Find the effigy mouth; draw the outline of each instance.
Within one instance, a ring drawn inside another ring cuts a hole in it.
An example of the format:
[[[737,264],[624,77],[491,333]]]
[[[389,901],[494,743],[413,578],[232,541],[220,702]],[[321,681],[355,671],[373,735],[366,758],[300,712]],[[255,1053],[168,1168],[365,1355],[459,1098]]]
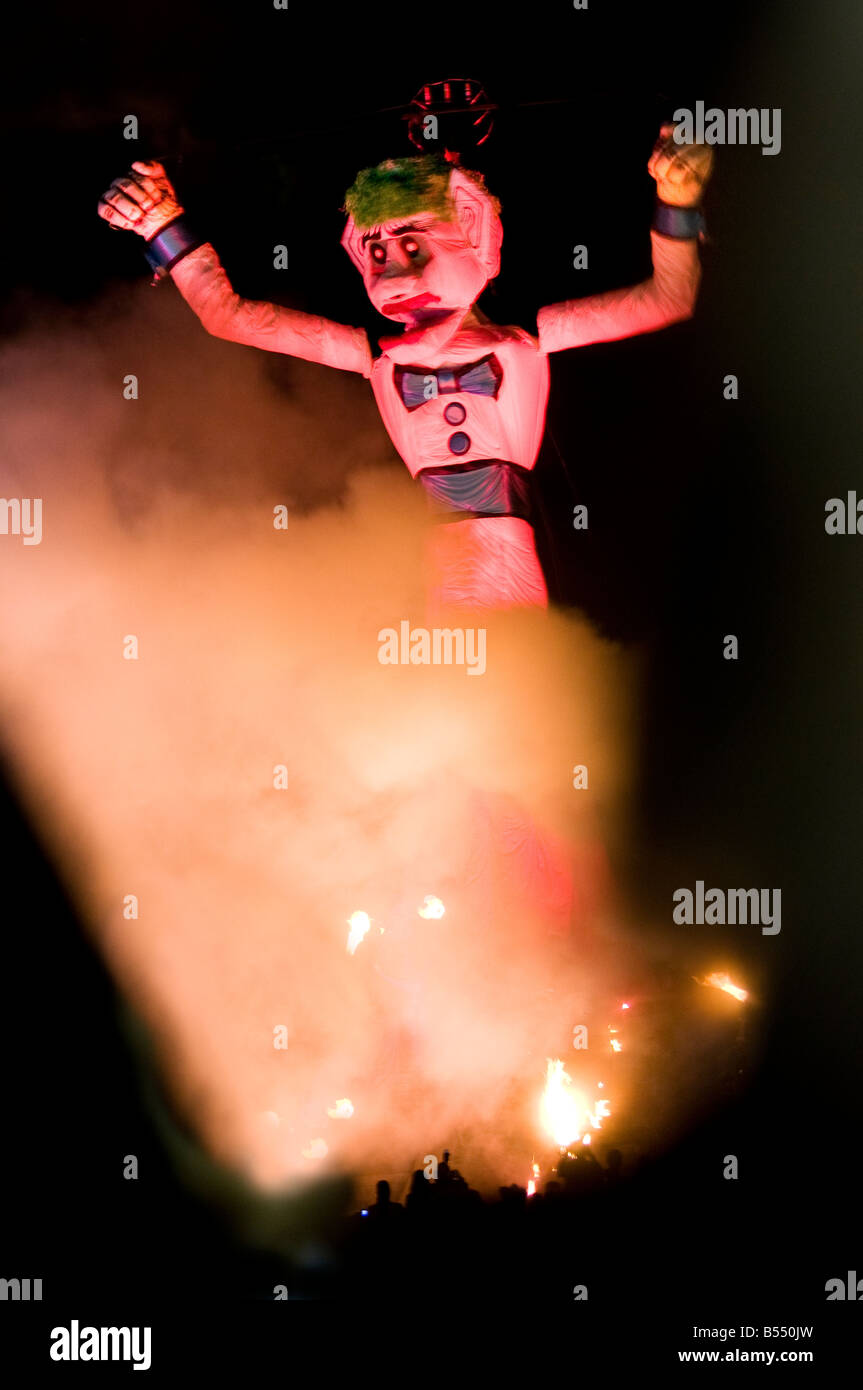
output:
[[[424,293],[415,296],[399,299],[395,299],[382,306],[381,311],[386,316],[395,317],[405,314],[413,316],[435,305],[441,305],[438,297],[429,293]]]

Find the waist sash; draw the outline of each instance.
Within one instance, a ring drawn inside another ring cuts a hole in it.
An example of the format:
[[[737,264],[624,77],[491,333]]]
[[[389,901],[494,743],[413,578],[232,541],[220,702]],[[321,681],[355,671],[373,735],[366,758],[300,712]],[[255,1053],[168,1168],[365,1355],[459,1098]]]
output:
[[[415,476],[426,492],[438,521],[451,522],[480,517],[511,516],[531,521],[530,471],[520,465],[500,460],[479,460],[474,462],[424,468]]]

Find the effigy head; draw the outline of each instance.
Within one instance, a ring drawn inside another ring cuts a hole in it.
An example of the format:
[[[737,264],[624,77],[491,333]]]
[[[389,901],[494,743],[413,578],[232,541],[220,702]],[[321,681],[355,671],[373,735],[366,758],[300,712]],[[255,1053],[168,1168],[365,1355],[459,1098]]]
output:
[[[360,173],[346,196],[347,223],[341,242],[363,276],[369,298],[380,312],[396,322],[428,323],[471,307],[487,283],[499,273],[502,232],[498,202],[489,194],[480,175],[450,164],[440,156],[428,155],[387,161]]]

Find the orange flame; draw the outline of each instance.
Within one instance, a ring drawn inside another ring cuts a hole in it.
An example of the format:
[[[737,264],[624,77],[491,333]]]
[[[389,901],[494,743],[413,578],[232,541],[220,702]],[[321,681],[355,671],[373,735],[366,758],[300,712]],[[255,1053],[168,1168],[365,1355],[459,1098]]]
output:
[[[562,1148],[581,1139],[588,1127],[599,1129],[603,1119],[609,1116],[608,1101],[602,1100],[591,1106],[583,1095],[573,1087],[571,1079],[565,1070],[562,1061],[549,1059],[547,1068],[546,1085],[541,1104],[541,1115],[544,1126],[558,1147]]]
[[[742,1003],[748,998],[748,991],[732,983],[727,972],[715,972],[696,982],[703,985],[713,987],[729,994]]]

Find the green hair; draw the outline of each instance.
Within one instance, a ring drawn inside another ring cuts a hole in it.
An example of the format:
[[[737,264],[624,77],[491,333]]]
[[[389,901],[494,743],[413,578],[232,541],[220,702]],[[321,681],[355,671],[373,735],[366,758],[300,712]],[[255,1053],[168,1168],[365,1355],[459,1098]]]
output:
[[[388,160],[375,167],[362,170],[345,196],[345,209],[352,217],[356,226],[362,230],[383,225],[394,220],[408,217],[420,211],[432,213],[444,220],[455,220],[455,207],[449,191],[449,183],[452,166],[443,156],[431,154]],[[467,170],[461,171],[487,193],[482,176]],[[497,200],[492,200],[498,210]]]

